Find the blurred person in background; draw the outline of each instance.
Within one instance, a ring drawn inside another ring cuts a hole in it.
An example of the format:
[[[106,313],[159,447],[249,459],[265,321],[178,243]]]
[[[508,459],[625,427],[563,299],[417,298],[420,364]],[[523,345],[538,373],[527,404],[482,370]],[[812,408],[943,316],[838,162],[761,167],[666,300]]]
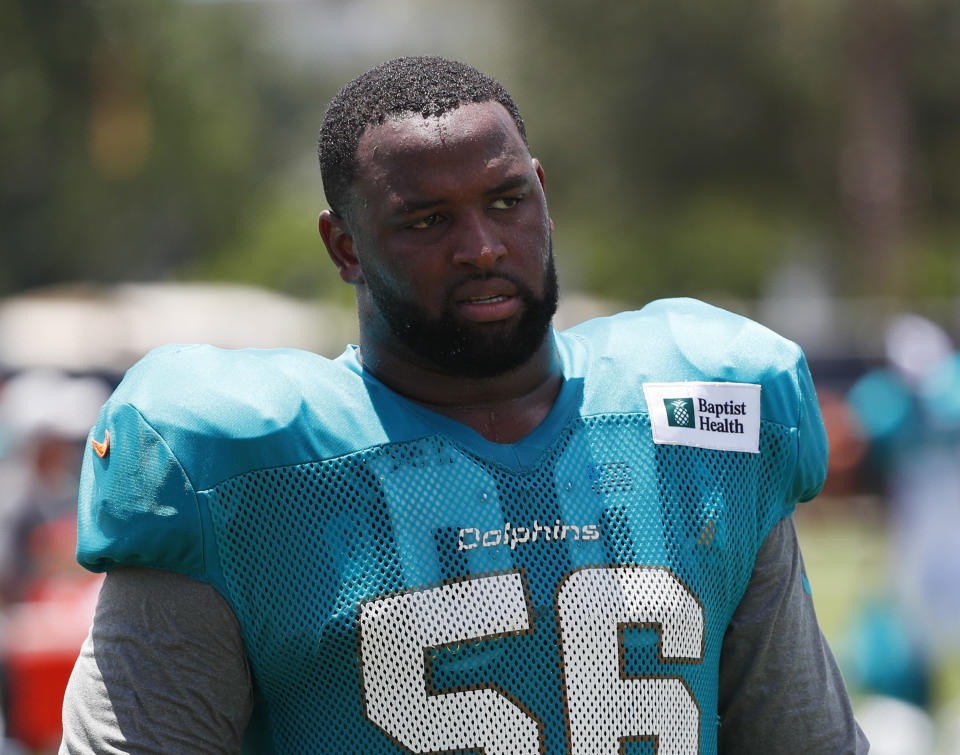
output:
[[[94,622],[66,691],[63,752],[356,752],[617,753],[627,741],[645,742],[665,753],[866,753],[837,665],[818,626],[790,514],[821,489],[826,468],[826,439],[812,381],[800,348],[755,323],[693,300],[669,300],[557,333],[550,327],[558,295],[543,167],[530,154],[521,117],[502,86],[469,66],[437,58],[403,58],[379,66],[346,85],[330,105],[321,131],[320,158],[329,209],[320,215],[320,232],[330,257],[356,293],[361,339],[335,361],[297,350],[229,351],[202,346],[171,346],[154,351],[130,370],[94,425],[81,483],[78,558],[89,569],[108,572]]]
[[[952,534],[960,530],[960,371],[951,341],[943,329],[926,318],[911,314],[894,318],[885,335],[887,364],[864,375],[850,389],[847,400],[869,445],[870,466],[882,492],[887,509],[891,542],[889,563],[896,599],[932,651],[960,644],[960,554]]]
[[[61,737],[60,711],[65,684],[76,652],[88,630],[100,581],[77,567],[73,558],[76,527],[76,491],[87,430],[110,391],[102,380],[92,377],[73,377],[55,370],[26,370],[9,378],[0,392],[0,436],[3,446],[0,462],[0,585],[2,589],[2,633],[0,644],[3,684],[3,710],[8,744],[1,752],[17,752],[18,744],[34,752],[51,752]]]
[[[849,640],[852,682],[867,695],[858,706],[858,715],[872,742],[884,743],[876,750],[883,755],[910,755],[935,752],[935,721],[941,718],[934,696],[937,672],[945,658],[960,652],[960,550],[956,546],[956,534],[960,529],[960,360],[946,331],[928,319],[912,313],[893,318],[885,333],[886,364],[863,375],[851,388],[846,399],[869,446],[869,469],[883,498],[890,544],[887,559],[889,591],[875,596],[858,609]]]
[[[2,434],[3,452],[0,469],[0,582],[4,604],[24,599],[29,579],[39,566],[31,555],[30,540],[35,530],[43,525],[60,521],[75,521],[76,486],[79,480],[82,451],[91,421],[95,419],[99,407],[110,393],[107,387],[100,379],[89,377],[72,377],[55,370],[28,370],[11,377],[0,394],[0,430]]]

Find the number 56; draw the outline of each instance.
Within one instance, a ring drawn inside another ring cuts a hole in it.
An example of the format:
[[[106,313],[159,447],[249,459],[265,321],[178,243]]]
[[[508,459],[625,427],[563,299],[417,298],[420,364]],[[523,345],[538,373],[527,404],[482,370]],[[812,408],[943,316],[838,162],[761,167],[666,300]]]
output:
[[[581,569],[568,574],[558,586],[557,599],[565,703],[570,755],[617,755],[624,740],[654,739],[659,755],[697,754],[699,743],[700,711],[689,687],[679,676],[625,677],[620,668],[620,627],[632,625],[657,628],[660,635],[660,661],[666,663],[701,663],[704,655],[704,609],[695,596],[674,574],[663,568],[625,566]],[[488,755],[536,755],[542,752],[541,724],[522,703],[491,687],[443,693],[428,693],[424,652],[427,648],[530,631],[530,612],[520,573],[513,572],[467,580],[373,600],[360,607],[361,660],[367,717],[403,747],[415,753],[481,751]]]

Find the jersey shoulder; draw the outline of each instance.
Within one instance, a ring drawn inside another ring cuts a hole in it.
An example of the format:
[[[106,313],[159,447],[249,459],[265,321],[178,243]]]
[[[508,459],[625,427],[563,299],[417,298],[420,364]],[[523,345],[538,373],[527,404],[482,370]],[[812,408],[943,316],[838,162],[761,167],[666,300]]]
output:
[[[817,494],[826,475],[827,441],[812,378],[801,347],[751,319],[693,299],[664,299],[647,304],[643,309],[591,320],[560,334],[583,344],[585,381],[584,404],[588,412],[647,411],[643,389],[644,384],[701,383],[740,383],[760,386],[761,421],[775,423],[791,431],[797,440],[796,475],[790,496],[803,501]]]
[[[799,346],[755,321],[694,299],[665,299],[648,304],[643,309],[588,321],[562,334],[580,340],[586,346],[586,366],[597,395],[609,394],[616,385],[626,385],[632,394],[645,383],[705,381],[761,384],[764,394],[764,417],[769,420],[795,425],[802,391],[800,373],[806,371],[805,357]]]
[[[593,365],[607,363],[642,374],[644,381],[694,380],[724,380],[746,382],[758,382],[794,370],[803,353],[796,344],[753,320],[694,299],[666,299],[650,303],[642,309],[588,321],[566,332],[588,343]]]
[[[174,345],[154,350],[132,368],[102,409],[85,450],[78,505],[78,559],[86,567],[100,571],[120,564],[169,569],[209,580],[210,565],[216,562],[204,495],[221,482],[253,470],[296,464],[349,452],[364,435],[375,436],[378,429],[359,377],[339,363],[299,350],[225,350],[208,346]]]
[[[296,349],[223,349],[202,345],[173,345],[154,350],[130,370],[105,407],[98,422],[108,431],[111,417],[134,411],[160,436],[171,449],[197,489],[208,489],[224,479],[253,469],[280,466],[351,452],[365,429],[376,436],[373,413],[361,378],[338,361]]]

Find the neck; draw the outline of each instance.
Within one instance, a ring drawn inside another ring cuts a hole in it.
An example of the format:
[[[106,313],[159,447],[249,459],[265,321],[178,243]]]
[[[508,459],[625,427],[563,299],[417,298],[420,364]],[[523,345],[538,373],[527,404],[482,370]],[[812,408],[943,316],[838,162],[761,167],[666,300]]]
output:
[[[456,420],[470,427],[488,440],[500,443],[514,443],[528,434],[542,422],[554,404],[562,383],[562,373],[552,336],[548,337],[526,363],[506,373],[488,378],[468,378],[440,372],[422,363],[379,348],[367,341],[361,343],[361,358],[364,368],[397,393],[436,412]]]

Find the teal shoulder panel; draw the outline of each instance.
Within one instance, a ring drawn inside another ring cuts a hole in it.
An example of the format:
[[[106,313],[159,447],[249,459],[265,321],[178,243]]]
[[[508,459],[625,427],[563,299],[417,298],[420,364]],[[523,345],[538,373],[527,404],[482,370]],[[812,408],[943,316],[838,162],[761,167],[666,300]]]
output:
[[[79,493],[78,561],[90,570],[103,571],[122,564],[169,569],[223,586],[204,492],[225,480],[258,469],[293,465],[340,455],[386,440],[381,424],[372,408],[368,385],[353,371],[322,357],[295,350],[224,350],[206,346],[169,346],[154,350],[130,370],[101,412],[90,438],[99,442],[109,434],[110,444],[102,459],[88,443]]]
[[[798,345],[749,319],[693,299],[667,299],[649,303],[644,309],[589,321],[565,332],[562,336],[582,341],[589,352],[583,411],[587,414],[614,411],[647,411],[641,387],[645,383],[701,381],[761,384],[761,419],[793,429],[797,446],[793,473],[785,478],[784,497],[792,503],[810,499],[820,491],[826,475],[827,440],[813,384],[803,352]]]
[[[78,533],[77,560],[91,571],[104,571],[120,564],[168,569],[199,579],[208,579],[205,554],[205,530],[195,494],[181,466],[168,445],[131,405],[111,401],[104,407],[90,438],[101,444],[99,453],[89,443],[85,451],[78,501]]]
[[[195,490],[204,491],[229,478],[252,470],[284,466],[343,455],[387,440],[382,422],[372,407],[371,387],[360,376],[340,363],[311,353],[290,349],[268,350],[228,350],[205,346],[168,346],[150,353],[128,373],[112,400],[134,405],[174,451]]]

